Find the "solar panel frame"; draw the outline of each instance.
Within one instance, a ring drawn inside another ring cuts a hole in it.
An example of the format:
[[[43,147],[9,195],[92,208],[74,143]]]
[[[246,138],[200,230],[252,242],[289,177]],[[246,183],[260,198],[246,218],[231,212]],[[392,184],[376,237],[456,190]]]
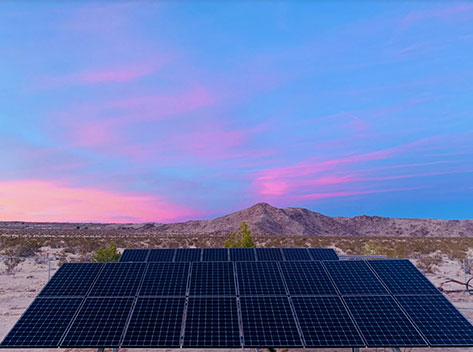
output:
[[[149,263],[138,293],[139,296],[185,296],[187,289],[187,281],[191,264],[187,262],[155,262]]]
[[[229,251],[229,255],[230,261],[256,261],[256,256],[254,248],[230,248]]]
[[[183,339],[183,347],[188,348],[237,348],[241,347],[240,331],[237,304],[237,299],[235,296],[221,297],[196,297],[190,296],[188,302]]]
[[[149,254],[149,249],[125,249],[120,258],[119,262],[146,262]]]
[[[308,252],[306,248],[282,248],[282,250],[283,256],[285,261],[309,261],[312,259]]]
[[[381,282],[371,270],[369,266],[363,261],[322,261],[322,265],[326,268],[329,275],[332,279],[335,285],[342,296],[349,295],[388,295],[389,293]]]
[[[346,296],[342,298],[358,327],[368,347],[427,347],[428,345],[419,332],[395,301],[392,296]]]
[[[441,294],[439,295],[408,295],[396,296],[397,301],[421,332],[432,347],[469,347],[473,346],[473,325]]]
[[[174,348],[180,347],[185,305],[185,297],[138,297],[121,342],[121,346],[130,348],[137,347]]]
[[[103,269],[89,292],[89,296],[135,296],[138,290],[141,280],[145,273],[147,263],[126,262],[122,263],[118,262],[119,263],[106,263]]]
[[[176,262],[188,262],[201,261],[202,251],[202,249],[198,248],[186,248],[182,249],[176,249],[176,252],[174,260]]]
[[[334,249],[328,248],[308,248],[308,251],[313,261],[314,260],[320,260],[324,261],[329,260],[334,260],[338,262],[339,258]]]
[[[283,257],[282,252],[280,248],[255,248],[256,258],[257,261],[284,261]]]
[[[220,262],[225,261],[229,261],[229,258],[228,249],[224,248],[204,248],[202,251],[202,261],[206,262],[209,261],[215,261]]]
[[[124,332],[128,318],[134,302],[134,297],[87,297],[83,305],[72,323],[63,340],[60,344],[61,348],[76,348],[119,347],[122,335]]]
[[[337,291],[330,278],[321,263],[317,261],[291,261],[286,262],[278,262],[290,295],[338,295]]]
[[[222,295],[236,295],[236,289],[233,265],[234,264],[228,261],[226,262],[196,262],[192,263],[192,269],[190,277],[189,295],[193,296]]]
[[[82,297],[37,297],[22,315],[0,344],[0,348],[54,348],[58,347],[63,336],[83,301]],[[28,336],[23,332],[28,330]]]
[[[365,343],[362,338],[348,312],[339,296],[320,296],[316,297],[290,297],[303,334],[305,347],[364,347]]]
[[[162,248],[164,249],[151,249],[147,260],[149,262],[173,262],[176,250],[174,249]]]
[[[244,347],[256,348],[271,347],[302,347],[303,344],[291,306],[288,297],[284,296],[248,296],[246,297],[240,297],[240,304],[243,335],[243,343]]]
[[[102,263],[63,263],[60,267],[37,296],[39,297],[58,296],[85,296],[92,285],[103,268],[104,264]]]
[[[238,291],[240,295],[287,295],[282,275],[277,265],[277,262],[235,262],[238,280]]]

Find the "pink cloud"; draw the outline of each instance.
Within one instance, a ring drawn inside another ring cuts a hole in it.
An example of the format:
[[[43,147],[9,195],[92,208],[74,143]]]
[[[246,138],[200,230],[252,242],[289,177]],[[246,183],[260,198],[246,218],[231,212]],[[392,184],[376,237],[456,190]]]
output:
[[[163,198],[133,193],[122,193],[88,187],[72,187],[57,181],[49,181],[30,179],[26,180],[0,180],[0,219],[7,221],[17,220],[28,221],[55,221],[78,222],[143,222],[152,221],[161,222],[174,221],[202,214],[195,210],[169,201]]]
[[[409,12],[409,14],[402,19],[402,24],[406,26],[421,21],[433,19],[440,19],[446,21],[457,21],[463,18],[466,19],[470,18],[473,13],[473,5],[470,3],[459,3],[452,5],[432,8],[424,10],[417,10]]]
[[[361,191],[343,192],[336,192],[320,193],[316,193],[301,195],[297,197],[298,199],[313,200],[330,198],[339,197],[343,197],[361,195],[377,193],[395,192],[402,191],[410,191],[414,190],[421,189],[420,187],[416,188],[400,188],[392,189],[370,190]]]

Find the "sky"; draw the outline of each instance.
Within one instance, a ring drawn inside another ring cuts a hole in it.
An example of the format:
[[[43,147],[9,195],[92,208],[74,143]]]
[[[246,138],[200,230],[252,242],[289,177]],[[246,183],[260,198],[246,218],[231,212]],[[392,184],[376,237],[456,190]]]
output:
[[[473,218],[473,2],[276,1],[144,1],[107,3],[98,1],[4,1],[0,3],[0,220],[92,222],[170,222],[217,217],[264,201],[278,207],[303,207],[332,216],[374,215],[391,217],[460,219]]]

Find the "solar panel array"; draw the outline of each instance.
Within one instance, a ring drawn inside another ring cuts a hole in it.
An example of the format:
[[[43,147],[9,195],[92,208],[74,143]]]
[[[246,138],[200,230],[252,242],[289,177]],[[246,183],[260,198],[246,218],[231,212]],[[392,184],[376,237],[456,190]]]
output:
[[[30,348],[51,347],[74,348],[106,348],[115,347],[168,348],[311,347],[370,347],[473,346],[473,327],[429,281],[408,260],[354,261],[327,261],[307,260],[306,254],[313,259],[314,253],[304,250],[228,250],[204,251],[196,249],[163,251],[133,251],[128,254],[129,260],[140,258],[138,262],[102,263],[66,263],[60,268],[5,338],[0,346],[4,348]],[[154,262],[156,258],[170,260]],[[140,261],[144,256],[148,262]]]

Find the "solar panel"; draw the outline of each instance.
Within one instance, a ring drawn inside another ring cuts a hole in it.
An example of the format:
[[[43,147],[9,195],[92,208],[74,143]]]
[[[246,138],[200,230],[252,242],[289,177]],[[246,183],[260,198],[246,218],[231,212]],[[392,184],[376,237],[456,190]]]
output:
[[[186,296],[187,281],[189,272],[190,263],[181,262],[177,263],[169,262],[162,262],[160,263],[149,263],[148,267],[139,292],[139,296]]]
[[[50,280],[40,293],[39,296],[85,296],[104,264],[102,263],[64,263]]]
[[[123,253],[120,258],[120,262],[146,262],[148,256],[149,250],[147,249],[125,249]]]
[[[122,345],[124,347],[180,347],[180,339],[181,329],[183,322],[185,298],[147,298],[139,297],[134,308]]]
[[[192,264],[192,266],[190,289],[190,295],[235,295],[235,284],[233,268],[233,263],[229,262],[196,262]]]
[[[236,262],[239,291],[240,295],[262,295],[281,294],[285,295],[286,293],[282,279],[276,262]]]
[[[253,248],[231,248],[230,250],[229,248],[230,260],[233,261],[254,261],[256,260],[255,251]]]
[[[280,249],[278,248],[257,248],[255,249],[256,253],[256,257],[258,261],[283,261],[282,253]]]
[[[206,348],[215,348],[224,347],[228,348],[235,347],[241,347],[239,326],[236,297],[190,297],[189,299],[186,317],[184,339],[183,347]]]
[[[224,248],[205,248],[204,250],[203,248],[202,260],[205,261],[228,261],[228,250]]]
[[[435,347],[458,346],[473,346],[473,327],[453,305],[442,295],[427,295],[425,296],[400,296],[396,297],[401,305],[417,326],[426,338],[430,345]]]
[[[72,318],[82,302],[82,298],[51,298],[39,298],[35,300],[21,317],[2,342],[1,347],[23,348],[34,347],[57,347]]]
[[[88,297],[78,314],[61,344],[61,347],[119,347],[121,336],[126,324],[128,316],[133,304],[133,298],[116,297],[110,298],[92,298]]]
[[[313,260],[339,260],[339,258],[335,251],[336,250],[334,250],[330,248],[308,248],[308,250]]]
[[[241,297],[240,299],[244,345],[246,347],[294,347],[303,346],[290,305],[287,297]]]
[[[327,261],[322,263],[327,269],[336,286],[342,295],[359,295],[388,294],[387,291],[373,273],[365,262],[359,261]]]
[[[302,248],[284,248],[282,249],[284,257],[286,261],[310,261],[311,259],[307,250],[308,249]]]
[[[178,262],[183,262],[181,261],[188,262],[201,261],[201,249],[193,248],[188,248],[186,249],[178,249],[176,250],[175,261]]]
[[[132,296],[136,294],[140,282],[144,273],[146,267],[146,263],[106,263],[96,282],[93,286],[89,295],[92,296]]]
[[[394,295],[401,294],[441,294],[430,281],[408,260],[387,260],[379,261],[376,260],[367,262],[374,270],[389,289]]]
[[[416,329],[405,315],[391,296],[350,296],[343,298],[346,303],[364,338],[368,347],[403,347],[428,346]]]
[[[300,325],[303,333],[306,347],[361,347],[365,345],[340,298],[338,297],[295,297],[291,298]]]
[[[173,249],[151,249],[149,255],[147,262],[172,262],[174,257],[175,250]]]
[[[280,262],[281,269],[283,273],[290,295],[338,295],[334,287],[320,262],[311,261],[305,262]]]

